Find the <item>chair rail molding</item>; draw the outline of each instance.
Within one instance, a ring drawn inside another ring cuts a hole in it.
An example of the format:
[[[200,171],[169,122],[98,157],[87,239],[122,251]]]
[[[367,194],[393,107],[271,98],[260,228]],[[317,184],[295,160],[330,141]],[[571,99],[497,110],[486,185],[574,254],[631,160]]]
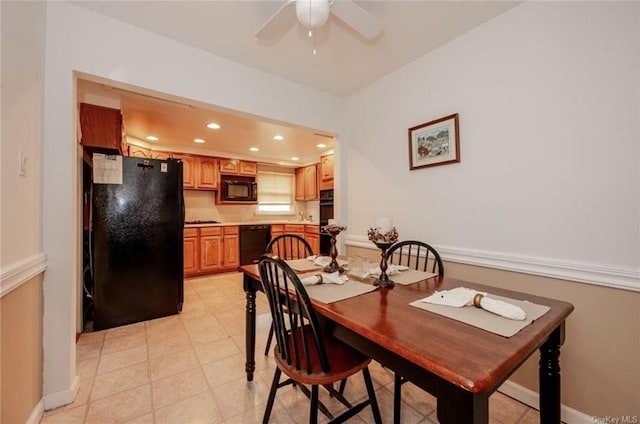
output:
[[[2,268],[0,275],[0,297],[3,297],[37,275],[44,272],[46,268],[46,257],[44,253],[38,253],[36,254]]]
[[[640,271],[631,269],[621,269],[582,263],[578,262],[560,261],[553,259],[522,255],[506,254],[502,252],[496,252],[448,246],[433,245],[444,261],[473,265],[561,279],[602,286],[640,292]],[[345,241],[345,245],[356,247],[378,250],[365,236],[348,235]]]

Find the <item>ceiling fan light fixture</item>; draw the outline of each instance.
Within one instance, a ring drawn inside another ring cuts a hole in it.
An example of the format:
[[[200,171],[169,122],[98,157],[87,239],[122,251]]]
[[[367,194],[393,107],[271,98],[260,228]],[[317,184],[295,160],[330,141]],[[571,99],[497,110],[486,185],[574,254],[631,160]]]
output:
[[[315,28],[323,25],[328,20],[330,8],[329,0],[296,0],[295,7],[296,5],[296,14],[299,21],[302,25],[308,28]]]

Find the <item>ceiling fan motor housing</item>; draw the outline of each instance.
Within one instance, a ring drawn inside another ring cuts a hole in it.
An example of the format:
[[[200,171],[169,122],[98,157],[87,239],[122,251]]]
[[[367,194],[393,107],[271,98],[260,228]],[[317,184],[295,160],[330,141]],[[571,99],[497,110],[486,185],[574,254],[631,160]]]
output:
[[[328,0],[296,0],[296,12],[299,22],[306,27],[311,28],[315,28],[321,26],[328,20],[330,5]]]

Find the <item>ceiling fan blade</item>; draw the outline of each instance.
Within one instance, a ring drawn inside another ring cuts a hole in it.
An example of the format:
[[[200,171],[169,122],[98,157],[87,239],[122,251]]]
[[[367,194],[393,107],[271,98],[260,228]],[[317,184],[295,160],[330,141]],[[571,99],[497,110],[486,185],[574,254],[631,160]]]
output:
[[[331,7],[331,11],[334,15],[367,39],[373,39],[383,32],[383,27],[381,21],[376,17],[350,0],[336,0]]]
[[[255,37],[261,40],[270,41],[278,39],[292,27],[296,23],[295,0],[287,0],[287,2],[256,32]]]

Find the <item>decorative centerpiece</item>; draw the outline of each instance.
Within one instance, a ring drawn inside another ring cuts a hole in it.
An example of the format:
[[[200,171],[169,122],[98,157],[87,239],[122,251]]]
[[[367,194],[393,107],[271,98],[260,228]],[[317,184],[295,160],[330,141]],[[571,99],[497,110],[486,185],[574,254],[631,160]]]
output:
[[[337,271],[342,272],[344,271],[344,268],[339,265],[336,259],[338,255],[336,244],[336,238],[341,231],[345,231],[346,227],[338,225],[334,219],[330,219],[328,224],[321,229],[331,236],[330,244],[331,243],[329,254],[331,258],[331,262],[322,270],[327,273],[332,273]]]
[[[376,227],[369,228],[368,233],[368,237],[381,251],[380,273],[379,277],[375,280],[374,285],[379,285],[380,287],[389,288],[394,287],[395,283],[391,280],[389,278],[386,272],[387,268],[386,250],[398,241],[398,233],[395,227],[392,226],[392,222],[390,218],[381,218],[376,223]]]

